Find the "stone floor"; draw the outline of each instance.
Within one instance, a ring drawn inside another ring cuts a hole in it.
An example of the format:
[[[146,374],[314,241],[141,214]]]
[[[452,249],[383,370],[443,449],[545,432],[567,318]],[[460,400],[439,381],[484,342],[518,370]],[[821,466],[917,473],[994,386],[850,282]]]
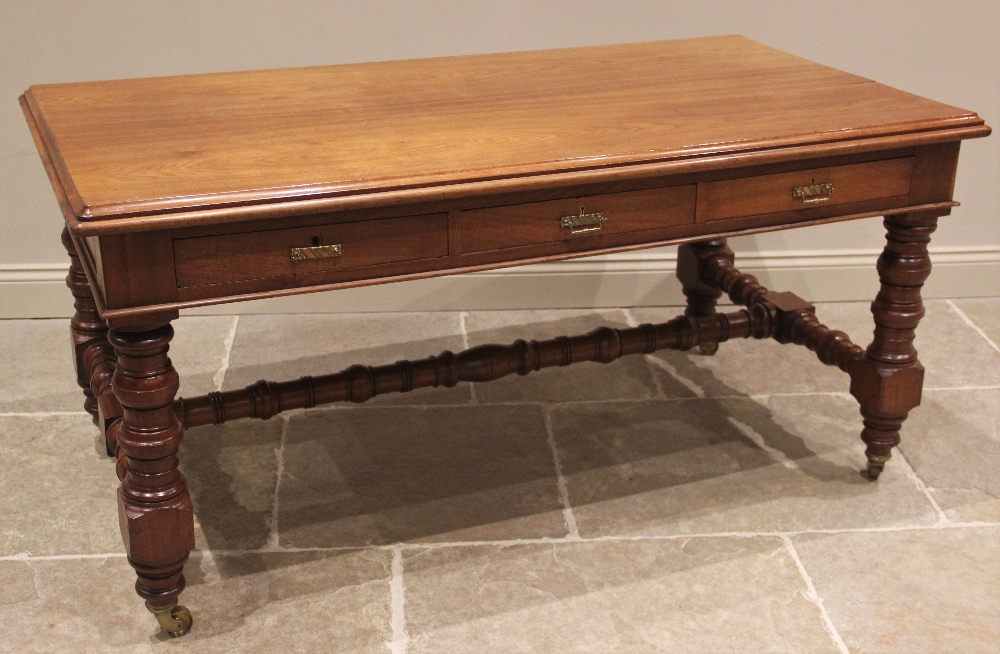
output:
[[[927,371],[924,401],[905,425],[903,445],[877,484],[861,478],[860,418],[844,374],[820,365],[808,351],[770,342],[728,342],[715,357],[673,352],[542,372],[526,378],[379,398],[365,405],[314,409],[271,419],[189,429],[180,454],[197,513],[197,549],[188,565],[184,602],[195,613],[195,627],[184,639],[164,640],[131,588],[134,579],[118,536],[113,465],[93,448],[95,432],[72,379],[66,321],[0,321],[0,650],[7,652],[353,652],[416,653],[877,652],[998,652],[1000,626],[1000,299],[931,301],[916,342]],[[596,325],[665,320],[677,309],[537,312],[187,317],[177,320],[172,355],[186,394],[331,371],[359,362],[378,364],[482,343],[587,331]],[[867,304],[822,304],[820,318],[866,344],[872,332]]]

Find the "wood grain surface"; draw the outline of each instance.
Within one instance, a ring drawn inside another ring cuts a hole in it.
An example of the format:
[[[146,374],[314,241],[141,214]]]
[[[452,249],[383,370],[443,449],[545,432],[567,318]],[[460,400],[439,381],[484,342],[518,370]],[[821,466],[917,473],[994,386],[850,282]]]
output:
[[[25,107],[52,162],[67,204],[81,221],[397,191],[584,170],[599,170],[687,158],[880,137],[897,137],[897,145],[908,145],[907,137],[940,130],[959,130],[958,139],[990,133],[976,114],[894,89],[787,54],[737,35],[686,40],[322,67],[34,86],[25,93]]]

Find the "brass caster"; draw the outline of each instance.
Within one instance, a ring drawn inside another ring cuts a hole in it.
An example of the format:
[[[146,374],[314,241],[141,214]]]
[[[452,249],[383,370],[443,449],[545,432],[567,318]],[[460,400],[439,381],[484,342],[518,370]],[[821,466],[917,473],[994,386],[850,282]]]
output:
[[[719,342],[707,342],[699,344],[698,348],[703,355],[710,356],[716,354],[719,348]]]
[[[868,475],[871,480],[877,480],[884,469],[886,464],[890,457],[888,456],[870,456],[869,458],[867,470]]]
[[[175,605],[169,607],[157,608],[152,607],[147,604],[147,609],[151,611],[154,615],[165,633],[174,638],[182,636],[188,633],[192,625],[193,619],[191,613],[185,606]]]

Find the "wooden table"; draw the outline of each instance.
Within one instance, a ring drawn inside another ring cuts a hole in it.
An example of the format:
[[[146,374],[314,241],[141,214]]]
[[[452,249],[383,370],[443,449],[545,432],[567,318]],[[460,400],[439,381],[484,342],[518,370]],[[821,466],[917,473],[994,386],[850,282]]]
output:
[[[920,402],[923,373],[911,341],[923,311],[919,292],[931,269],[926,248],[938,217],[950,214],[960,141],[991,133],[977,115],[804,60],[737,36],[676,41],[283,70],[32,86],[20,101],[67,224],[62,238],[72,262],[67,282],[76,300],[71,329],[78,384],[118,466],[120,525],[139,594],[169,634],[182,635],[191,625],[190,613],[176,602],[184,586],[183,566],[194,544],[192,504],[176,456],[183,428],[344,400],[362,402],[378,394],[497,378],[582,361],[608,362],[628,354],[697,347],[708,355],[730,338],[772,338],[805,346],[850,375],[850,391],[860,404],[870,476],[876,478],[888,459],[907,413]],[[488,346],[380,367],[354,366],[336,374],[175,400],[179,379],[166,354],[180,308],[472,271],[680,243],[678,274],[688,301],[684,315],[663,324],[624,329],[601,328],[586,335]],[[888,239],[877,267],[882,286],[872,306],[875,338],[865,350],[817,320],[812,305],[790,293],[774,293],[735,268],[725,237],[883,215]],[[744,309],[724,314],[714,310],[723,291]]]

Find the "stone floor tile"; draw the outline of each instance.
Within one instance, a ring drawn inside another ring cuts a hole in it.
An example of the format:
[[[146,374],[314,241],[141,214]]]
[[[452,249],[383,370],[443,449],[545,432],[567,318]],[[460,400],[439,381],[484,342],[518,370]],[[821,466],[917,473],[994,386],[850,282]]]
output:
[[[902,654],[952,652],[994,654],[1000,641],[1000,536],[1000,528],[965,528],[903,531],[800,535],[794,538],[795,547],[833,623],[852,654]]]
[[[876,484],[861,475],[865,459],[860,439],[861,419],[854,399],[833,395],[810,396],[774,396],[762,399],[712,399],[608,403],[560,406],[553,410],[552,425],[573,512],[581,534],[587,538],[611,535],[666,535],[708,533],[788,531],[933,524],[939,517],[903,462],[894,461]]]
[[[848,392],[849,376],[835,368],[821,364],[813,353],[800,346],[781,345],[772,340],[759,341],[739,339],[722,345],[715,356],[703,356],[695,351],[685,352],[665,351],[652,355],[665,363],[660,374],[669,379],[681,378],[706,396],[751,395],[810,392]],[[946,388],[982,385],[1000,385],[1000,353],[995,350],[942,300],[926,301],[926,316],[918,327],[915,345],[926,370],[925,387]],[[872,339],[873,325],[869,303],[850,302],[817,304],[817,315],[824,324],[847,333],[855,343],[865,348]],[[639,322],[659,322],[672,317],[676,309],[634,309],[633,314]],[[728,312],[735,308],[726,305],[721,311]]]
[[[489,406],[413,408],[398,407],[330,409],[293,416],[289,422],[280,490],[278,524],[281,545],[293,547],[325,547],[391,543],[401,541],[453,541],[551,537],[567,535],[542,409],[534,406]]]
[[[943,300],[926,300],[925,305],[926,313],[916,331],[915,345],[920,360],[925,368],[925,388],[949,388],[988,385],[1000,385],[1000,353],[995,350]],[[847,332],[855,342],[864,347],[871,341],[873,324],[867,303],[818,304],[817,313],[824,321],[829,314],[828,325]]]
[[[234,549],[256,549],[266,545],[270,536],[277,468],[277,454],[283,422],[280,417],[266,421],[250,420],[236,421],[218,426],[204,426],[186,430],[178,456],[194,503],[196,526],[196,542],[199,549],[229,550]]]
[[[997,472],[1000,461],[1000,389],[987,390],[929,391],[924,393],[921,406],[912,411],[905,425],[900,449],[916,473],[930,488],[930,492],[947,516],[957,522],[976,521],[1000,523],[1000,476]]]
[[[926,316],[917,329],[915,344],[921,361],[926,369],[925,388],[951,388],[969,386],[1000,386],[1000,353],[993,347],[944,301],[926,301]]]
[[[24,553],[37,556],[118,552],[123,551],[117,515],[116,491],[118,484],[113,460],[96,452],[94,445],[97,430],[87,414],[69,416],[25,417],[0,417],[0,557]]]
[[[315,376],[335,373],[355,364],[376,366],[390,364],[402,359],[420,359],[439,354],[444,350],[461,351],[464,347],[459,313],[455,312],[430,313],[274,315],[242,316],[233,345],[224,387],[228,389],[242,388],[259,380],[284,381],[307,375]],[[464,404],[470,401],[469,384],[461,384],[451,389],[441,388],[417,389],[408,393],[375,397],[370,404]]]
[[[709,538],[433,548],[404,552],[408,654],[439,653],[577,652],[610,654],[753,652],[837,652],[835,645],[824,628],[819,607],[805,599],[806,586],[793,560],[779,538]]]
[[[216,390],[215,377],[221,367],[226,351],[225,341],[231,330],[235,318],[231,316],[184,316],[172,322],[176,334],[170,344],[170,357],[180,379],[179,397],[202,395]]]
[[[0,619],[4,623],[3,644],[18,652],[151,652],[164,650],[205,654],[239,652],[243,654],[283,652],[312,653],[385,653],[391,638],[389,576],[391,554],[382,550],[194,556],[185,568],[188,584],[181,601],[194,612],[193,630],[181,639],[167,640],[133,591],[134,573],[124,558],[45,561],[0,561]]]
[[[846,392],[849,388],[849,378],[841,370],[821,364],[815,354],[800,346],[780,344],[773,340],[738,339],[721,344],[717,355],[704,356],[696,349],[685,352],[665,350],[649,355],[659,364],[655,367],[663,385],[677,384],[680,379],[694,392],[688,391],[687,395],[721,396],[811,392]],[[866,312],[868,324],[872,321],[866,305],[857,307],[852,304],[830,304],[817,307],[817,313],[822,321],[857,338],[854,333],[843,326],[842,322],[852,322],[861,307]],[[634,309],[633,314],[640,323],[659,323],[674,317],[680,311],[675,308],[660,309]],[[863,342],[870,340],[871,327],[866,324]],[[738,308],[729,305],[720,307],[720,312],[732,312]]]
[[[515,375],[492,382],[474,384],[477,400],[486,402],[555,401],[648,398],[656,396],[656,387],[648,365],[641,356],[629,356],[607,364],[587,362],[576,364],[570,369],[557,367],[534,372],[524,377]],[[493,343],[506,345],[518,340],[539,340],[583,334],[603,326],[622,328],[628,327],[624,313],[620,310],[540,310],[536,311],[503,311],[471,312],[466,315],[470,346]],[[667,392],[688,394],[682,386],[668,384]]]
[[[955,306],[992,340],[994,344],[1000,344],[1000,297],[992,297],[988,298],[972,298],[951,300]]]
[[[84,396],[76,381],[70,337],[68,319],[53,320],[0,320],[0,360],[4,361],[0,369],[0,412],[77,411],[83,411]]]
[[[0,357],[5,363],[0,369],[0,387],[5,390],[0,398],[0,412],[83,411],[83,392],[77,385],[74,371],[68,319],[49,320],[0,320]],[[182,317],[173,322],[175,337],[171,344],[170,356],[181,377],[181,394],[196,395],[215,390],[213,379],[221,364],[225,352],[224,342],[233,320],[230,316]]]

